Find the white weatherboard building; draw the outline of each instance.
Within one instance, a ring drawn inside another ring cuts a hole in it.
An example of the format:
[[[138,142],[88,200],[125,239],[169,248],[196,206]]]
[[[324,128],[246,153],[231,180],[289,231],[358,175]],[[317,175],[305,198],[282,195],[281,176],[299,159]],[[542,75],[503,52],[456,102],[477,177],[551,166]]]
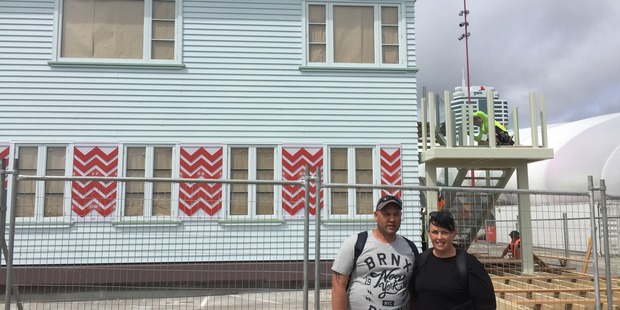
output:
[[[141,1],[7,0],[0,2],[0,23],[6,25],[0,33],[0,96],[0,157],[9,159],[9,167],[27,175],[148,177],[297,180],[305,164],[322,169],[326,182],[418,185],[415,29],[413,0],[377,1],[309,1],[147,0]],[[26,260],[16,254],[14,264],[99,263],[258,260],[298,257],[303,250],[302,233],[303,206],[284,188],[212,186],[196,187],[180,184],[32,181],[17,190],[16,205],[8,205],[17,215],[17,252],[26,240],[39,240],[43,235],[70,241],[69,257],[49,255],[57,245],[43,242]],[[381,191],[350,189],[337,195],[324,189],[320,215],[332,223],[322,228],[334,238],[322,241],[323,258],[333,258],[341,240],[360,228],[346,223],[373,223],[372,208]],[[209,236],[181,256],[172,248],[178,240],[169,240],[157,256],[134,255],[134,251],[152,248],[144,236],[163,227],[182,239],[184,234]],[[225,251],[209,252],[224,240],[226,244],[257,243],[256,231],[292,237],[285,253],[271,247],[273,243],[249,250],[243,256],[229,257]],[[94,255],[73,255],[97,248],[87,236],[97,235],[118,240],[117,247]],[[401,232],[418,239],[419,222],[408,212]],[[419,209],[417,197],[406,197],[407,208]],[[17,184],[6,183],[9,194]]]

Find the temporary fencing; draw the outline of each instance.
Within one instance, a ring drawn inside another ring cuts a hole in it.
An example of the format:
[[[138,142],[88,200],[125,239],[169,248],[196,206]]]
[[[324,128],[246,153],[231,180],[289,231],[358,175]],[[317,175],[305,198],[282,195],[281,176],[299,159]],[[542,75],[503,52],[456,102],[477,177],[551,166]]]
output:
[[[604,183],[597,187],[584,184],[585,192],[559,192],[472,188],[323,183],[319,172],[305,175],[298,181],[265,181],[255,180],[118,177],[66,177],[17,174],[2,167],[2,175],[10,179],[1,195],[2,268],[0,276],[4,280],[6,309],[20,308],[37,309],[85,308],[132,309],[331,309],[331,263],[345,237],[375,227],[371,208],[362,208],[352,204],[336,207],[342,201],[373,201],[387,193],[402,196],[404,203],[403,222],[399,233],[413,240],[420,247],[427,242],[425,232],[428,211],[427,192],[437,193],[444,201],[443,208],[452,212],[457,222],[457,242],[484,263],[493,280],[499,309],[541,309],[547,307],[581,309],[618,309],[620,286],[620,198],[606,195]],[[222,185],[223,194],[214,198],[205,193],[190,200],[175,194],[179,188],[203,185]],[[508,233],[514,230],[520,231],[523,259],[500,257],[510,240]],[[247,195],[242,204],[233,198],[259,187],[273,189],[274,195]],[[284,204],[303,205],[303,211],[295,216],[281,212]],[[72,191],[76,182],[91,186],[87,194],[81,196]],[[527,196],[530,203],[528,214],[517,202]],[[115,186],[118,194],[106,197],[102,194],[108,186]],[[190,216],[181,210],[181,205],[200,208]],[[284,188],[293,195],[282,198]],[[213,205],[220,209],[210,215]]]

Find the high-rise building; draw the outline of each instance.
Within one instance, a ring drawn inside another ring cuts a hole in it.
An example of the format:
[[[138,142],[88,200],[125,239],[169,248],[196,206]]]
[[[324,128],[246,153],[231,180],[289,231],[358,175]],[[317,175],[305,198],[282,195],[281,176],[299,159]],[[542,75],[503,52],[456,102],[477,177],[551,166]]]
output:
[[[508,101],[499,98],[499,93],[495,91],[494,87],[486,86],[470,86],[470,101],[474,112],[479,110],[485,112],[488,116],[487,105],[487,92],[493,92],[494,104],[494,116],[495,120],[506,126],[508,125],[509,116],[508,109]],[[458,86],[453,93],[451,103],[451,108],[455,115],[455,123],[460,125],[462,116],[461,113],[461,106],[467,104],[468,100],[467,86]]]

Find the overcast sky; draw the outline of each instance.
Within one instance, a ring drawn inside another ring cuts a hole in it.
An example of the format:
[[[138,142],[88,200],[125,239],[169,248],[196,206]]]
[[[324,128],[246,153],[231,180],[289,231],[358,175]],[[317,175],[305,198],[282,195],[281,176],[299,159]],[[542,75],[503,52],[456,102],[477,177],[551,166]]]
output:
[[[470,78],[472,86],[477,85],[493,86],[503,99],[508,100],[510,112],[518,105],[520,127],[529,126],[529,91],[544,92],[546,100],[547,120],[549,124],[577,120],[599,115],[620,112],[620,0],[565,1],[560,0],[467,0],[468,17]],[[464,20],[458,14],[463,8],[463,0],[416,0],[416,43],[419,91],[425,85],[428,91],[443,94],[444,89],[452,91],[462,83],[462,72],[466,69],[465,42],[457,39],[465,30],[457,25]]]

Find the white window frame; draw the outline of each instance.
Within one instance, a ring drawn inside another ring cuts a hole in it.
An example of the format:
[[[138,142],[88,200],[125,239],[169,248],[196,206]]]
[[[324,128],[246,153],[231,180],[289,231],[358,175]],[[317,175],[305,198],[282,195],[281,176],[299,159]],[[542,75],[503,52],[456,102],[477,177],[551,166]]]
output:
[[[118,211],[119,217],[125,220],[159,220],[157,221],[176,219],[178,216],[178,199],[179,183],[172,182],[171,187],[171,215],[159,216],[152,215],[153,182],[144,182],[144,195],[143,216],[125,216],[126,208],[125,202],[126,192],[126,182],[119,182],[119,189],[121,192],[120,207]],[[126,159],[127,153],[127,148],[145,148],[145,178],[153,178],[154,170],[154,154],[155,148],[162,147],[172,148],[172,171],[171,178],[179,178],[179,172],[178,159],[179,148],[177,145],[169,144],[125,144],[122,148],[119,158],[122,169],[122,176],[126,176],[127,170],[127,163]]]
[[[174,59],[151,59],[152,35],[152,10],[153,0],[142,0],[145,2],[143,42],[143,55],[142,59],[127,59],[105,58],[81,58],[61,57],[63,5],[64,0],[57,0],[54,15],[54,27],[52,57],[52,64],[67,64],[86,65],[90,64],[95,65],[151,65],[155,66],[160,65],[182,65],[182,49],[183,43],[182,32],[183,18],[182,20],[183,0],[175,0],[175,34]]]
[[[226,201],[224,209],[227,219],[234,220],[265,220],[282,219],[283,215],[281,206],[282,188],[280,185],[274,185],[274,198],[272,214],[268,215],[256,215],[256,199],[257,195],[256,188],[256,184],[248,184],[248,207],[247,205],[248,214],[244,215],[231,215],[231,191],[230,184],[225,184],[225,190]],[[281,162],[280,158],[281,150],[280,146],[270,145],[228,145],[225,150],[226,166],[225,174],[227,179],[231,179],[231,148],[248,148],[248,180],[256,180],[257,174],[257,148],[273,148],[274,152],[274,181],[281,179]]]
[[[34,217],[16,217],[16,223],[32,224],[37,223],[46,223],[69,222],[71,214],[71,181],[64,181],[64,197],[62,209],[63,215],[54,217],[44,217],[45,190],[45,180],[37,180],[35,188]],[[37,147],[37,167],[36,176],[43,176],[46,174],[47,162],[47,148],[52,147],[65,147],[65,167],[64,176],[72,176],[73,162],[72,164],[73,154],[73,148],[68,144],[34,144],[20,143],[11,146],[10,155],[11,160],[10,165],[15,171],[18,167],[14,159],[18,156],[20,147]],[[10,193],[17,184],[9,181],[7,192]],[[8,209],[12,212],[16,209],[11,205]],[[13,202],[8,202],[9,205]]]
[[[380,177],[380,161],[378,153],[380,147],[376,145],[330,145],[326,147],[326,153],[327,155],[324,161],[325,169],[325,178],[326,182],[331,183],[331,148],[347,148],[347,156],[348,184],[356,184],[356,172],[355,149],[371,149],[372,175],[372,180],[373,184],[379,184],[378,181]],[[356,214],[357,208],[356,210],[357,203],[356,188],[347,188],[347,200],[348,210],[347,214],[333,214],[331,199],[332,195],[331,189],[325,188],[324,191],[324,200],[329,207],[327,211],[327,217],[333,219],[359,219],[370,220],[374,218],[373,213],[367,214]],[[372,204],[374,208],[374,202],[377,201],[380,191],[376,190],[373,190]]]
[[[315,67],[372,68],[405,68],[407,63],[407,49],[406,22],[405,13],[406,1],[400,1],[378,2],[377,1],[355,2],[343,2],[309,1],[303,3],[302,22],[302,40],[303,44],[302,53],[302,60],[305,66],[311,67]],[[370,6],[374,7],[374,13],[375,61],[374,63],[335,63],[333,51],[334,46],[333,25],[333,6]],[[310,62],[308,55],[309,50],[308,45],[308,28],[309,12],[308,7],[311,5],[324,5],[326,8],[326,62],[322,63],[314,62]],[[381,6],[397,6],[399,19],[398,29],[399,43],[399,62],[395,64],[391,63],[382,64]]]

